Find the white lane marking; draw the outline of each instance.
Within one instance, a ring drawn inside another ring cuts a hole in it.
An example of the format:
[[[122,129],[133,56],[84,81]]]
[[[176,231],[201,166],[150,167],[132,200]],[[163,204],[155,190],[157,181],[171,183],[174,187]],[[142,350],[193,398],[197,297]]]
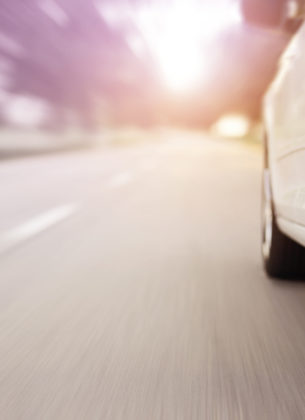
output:
[[[133,179],[133,177],[131,173],[127,172],[124,172],[119,174],[110,180],[107,185],[108,188],[117,188],[126,185],[132,181]]]
[[[1,238],[0,247],[0,251],[3,251],[8,248],[26,240],[38,234],[59,223],[67,218],[75,212],[77,208],[76,204],[71,204],[63,206],[52,209],[47,212],[40,215],[28,221],[24,224],[8,232]]]

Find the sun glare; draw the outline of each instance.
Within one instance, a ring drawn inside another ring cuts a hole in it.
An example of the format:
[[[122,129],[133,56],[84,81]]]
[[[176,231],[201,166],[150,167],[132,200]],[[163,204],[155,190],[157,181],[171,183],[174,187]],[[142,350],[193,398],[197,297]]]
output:
[[[235,1],[220,0],[215,7],[215,2],[205,2],[193,0],[176,0],[166,4],[156,3],[138,11],[136,21],[141,32],[158,64],[161,78],[167,87],[175,91],[185,91],[196,87],[204,77],[207,70],[208,61],[204,54],[204,47],[207,42],[227,26],[240,21],[237,4]]]
[[[169,47],[168,51],[165,50],[163,55],[159,54],[159,67],[164,83],[172,90],[179,92],[189,90],[196,86],[199,83],[204,71],[203,64],[198,53],[195,48],[188,48],[180,43],[180,48],[175,50]],[[185,59],[181,60],[181,52],[184,56]]]
[[[126,35],[126,41],[137,55],[141,53],[144,44],[154,58],[160,73],[160,77],[167,88],[180,92],[194,89],[204,79],[204,75],[209,71],[208,65],[209,61],[205,54],[205,47],[208,42],[228,26],[241,22],[241,17],[237,0],[188,0],[155,0],[151,2],[140,2],[136,5],[127,0],[122,4],[118,10],[115,4],[111,2],[101,2],[97,0],[96,4],[99,12],[108,24],[117,28],[129,28],[133,26],[136,28],[136,36]]]

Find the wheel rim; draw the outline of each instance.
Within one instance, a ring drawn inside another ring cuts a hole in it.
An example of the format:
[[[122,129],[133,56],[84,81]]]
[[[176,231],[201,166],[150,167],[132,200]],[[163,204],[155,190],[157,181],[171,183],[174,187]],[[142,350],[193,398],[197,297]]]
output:
[[[263,186],[264,184],[263,191],[263,235],[262,248],[263,256],[265,260],[269,258],[271,249],[273,229],[273,214],[271,194],[270,183],[270,174],[268,169],[264,169]]]

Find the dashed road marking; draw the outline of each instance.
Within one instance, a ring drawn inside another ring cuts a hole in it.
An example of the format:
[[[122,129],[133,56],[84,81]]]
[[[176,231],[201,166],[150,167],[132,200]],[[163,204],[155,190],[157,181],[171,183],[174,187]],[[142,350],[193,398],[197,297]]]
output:
[[[77,208],[77,204],[70,204],[54,208],[29,220],[23,224],[19,226],[4,234],[0,239],[0,252],[5,251],[10,248],[33,237],[68,218],[70,216],[75,212]]]

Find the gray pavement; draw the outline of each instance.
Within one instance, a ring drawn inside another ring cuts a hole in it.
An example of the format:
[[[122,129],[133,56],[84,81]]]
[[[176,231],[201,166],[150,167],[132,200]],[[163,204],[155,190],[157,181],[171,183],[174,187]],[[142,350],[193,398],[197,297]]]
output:
[[[0,420],[155,420],[159,419],[256,420],[300,420],[305,418],[305,282],[278,282],[267,279],[261,268],[259,244],[259,206],[261,157],[259,147],[238,143],[212,140],[186,133],[175,142],[171,140],[122,148],[94,150],[6,161],[0,163],[1,216],[0,226]]]

